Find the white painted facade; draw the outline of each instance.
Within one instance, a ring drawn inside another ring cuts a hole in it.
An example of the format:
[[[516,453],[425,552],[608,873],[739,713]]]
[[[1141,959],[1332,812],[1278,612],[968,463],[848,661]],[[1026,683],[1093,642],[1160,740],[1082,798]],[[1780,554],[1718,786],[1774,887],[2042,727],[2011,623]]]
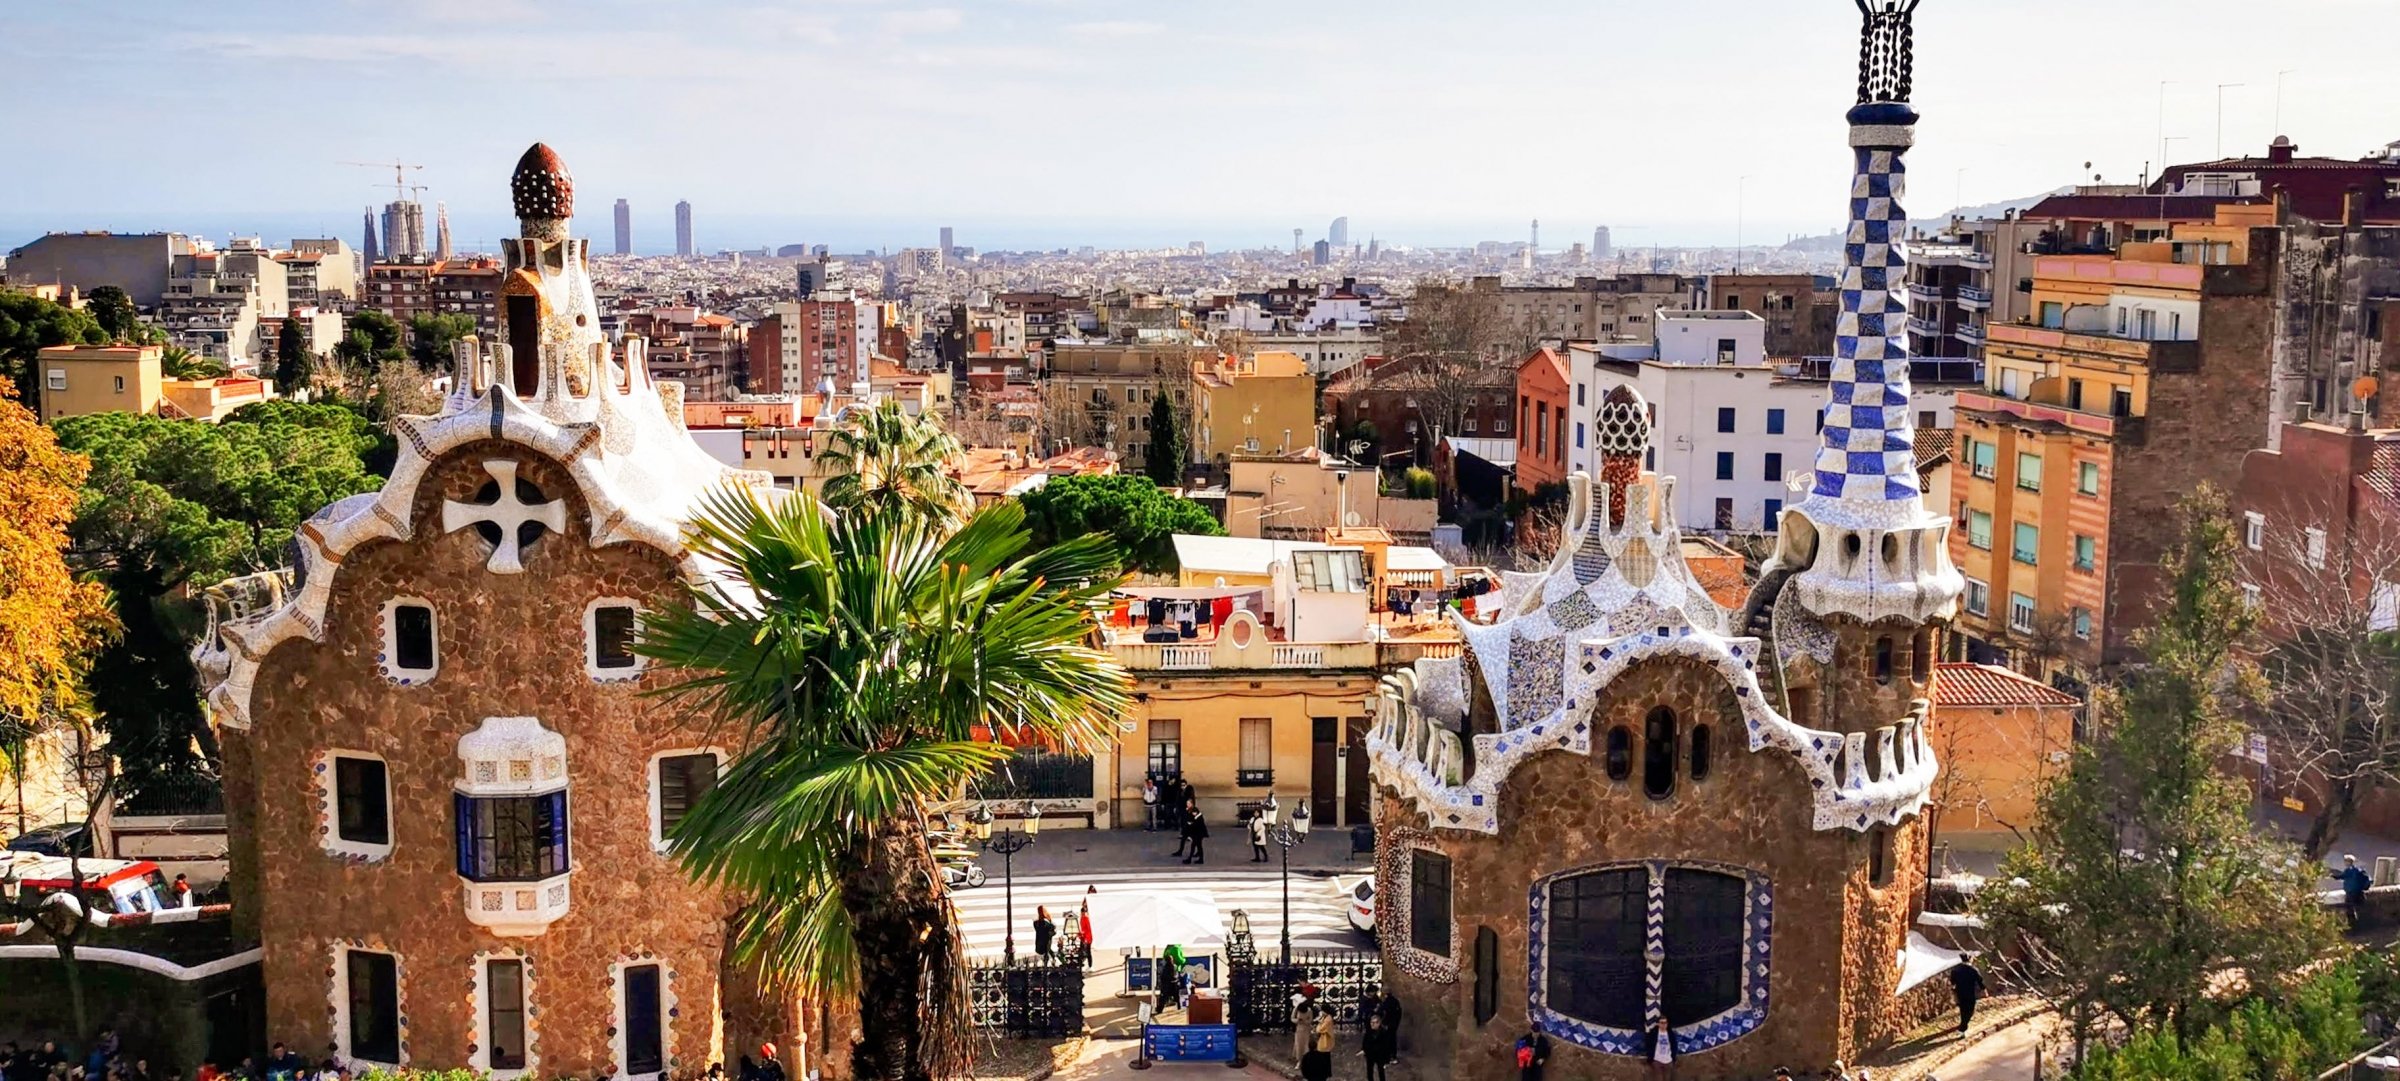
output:
[[[1773,533],[1779,511],[1796,500],[1786,481],[1812,470],[1828,388],[1825,381],[1799,378],[1760,361],[1764,338],[1752,338],[1747,364],[1669,363],[1611,347],[1607,356],[1588,344],[1570,345],[1570,468],[1598,476],[1597,409],[1608,388],[1630,384],[1650,402],[1653,410],[1652,471],[1676,477],[1675,512],[1686,529],[1695,532]],[[1947,429],[1953,424],[1953,388],[1914,387],[1911,404],[1917,426]],[[1706,351],[1713,356],[1716,343],[1710,340]]]
[[[1705,366],[1739,366],[1761,364],[1766,354],[1764,343],[1766,322],[1754,313],[1737,310],[1659,310],[1652,326],[1657,361],[1667,364]]]

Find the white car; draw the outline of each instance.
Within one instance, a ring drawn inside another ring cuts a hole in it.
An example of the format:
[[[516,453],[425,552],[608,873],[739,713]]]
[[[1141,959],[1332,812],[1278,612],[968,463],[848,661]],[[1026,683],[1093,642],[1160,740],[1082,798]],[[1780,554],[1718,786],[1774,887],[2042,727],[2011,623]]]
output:
[[[1351,926],[1358,931],[1371,935],[1375,934],[1376,881],[1373,876],[1363,878],[1349,891],[1348,920]]]

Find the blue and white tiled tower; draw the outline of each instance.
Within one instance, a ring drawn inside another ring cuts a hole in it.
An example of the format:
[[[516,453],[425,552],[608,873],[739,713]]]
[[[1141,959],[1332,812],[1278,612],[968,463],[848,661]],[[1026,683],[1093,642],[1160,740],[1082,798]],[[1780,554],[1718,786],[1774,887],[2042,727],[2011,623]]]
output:
[[[1904,162],[1918,116],[1909,104],[1912,52],[1910,18],[1917,0],[1857,0],[1864,19],[1857,104],[1847,113],[1854,159],[1836,351],[1821,439],[1806,497],[1785,513],[1778,562],[1797,570],[1792,583],[1802,604],[1819,615],[1846,615],[1866,623],[1895,617],[1917,622],[1950,616],[1964,582],[1947,555],[1948,520],[1923,504],[1914,452],[1902,250]]]

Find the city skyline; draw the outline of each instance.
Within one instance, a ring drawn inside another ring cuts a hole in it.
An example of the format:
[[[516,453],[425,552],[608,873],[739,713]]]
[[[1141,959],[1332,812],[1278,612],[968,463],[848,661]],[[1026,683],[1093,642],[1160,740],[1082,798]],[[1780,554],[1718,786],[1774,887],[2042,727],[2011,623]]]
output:
[[[808,241],[846,248],[932,246],[938,226],[953,223],[966,247],[1273,246],[1297,223],[1313,241],[1336,214],[1388,244],[1448,245],[1524,237],[1524,221],[1541,216],[1570,238],[1609,223],[1618,247],[1775,242],[1838,224],[1814,193],[1843,174],[1836,129],[1840,80],[1815,77],[1818,57],[1842,54],[1840,22],[1790,5],[1728,0],[1721,20],[1697,22],[1655,6],[1534,4],[1477,24],[1439,26],[1446,64],[1411,76],[1388,63],[1433,35],[1445,10],[1423,3],[1380,4],[1370,20],[1338,9],[1221,9],[1206,23],[1142,22],[1082,0],[919,7],[849,3],[803,13],[718,5],[690,11],[603,3],[570,26],[530,2],[440,0],[395,25],[386,7],[342,2],[298,28],[259,3],[165,12],[125,25],[126,47],[221,65],[221,77],[173,93],[228,104],[279,85],[289,63],[340,63],[320,103],[355,122],[262,147],[199,185],[171,182],[163,170],[56,171],[13,177],[0,243],[19,244],[49,229],[184,229],[202,234],[336,230],[374,190],[339,162],[400,155],[426,164],[427,198],[451,201],[461,241],[504,235],[505,211],[472,182],[536,137],[571,150],[594,217],[617,198],[664,210],[680,199],[710,210],[702,251]],[[1927,6],[1919,15],[1929,52],[1917,99],[1930,127],[1949,133],[1916,159],[1912,203],[1925,211],[2036,194],[2081,179],[2136,180],[2164,143],[2175,162],[2215,157],[2221,82],[2225,153],[2260,152],[2279,127],[2309,154],[2356,158],[2399,136],[2370,104],[2400,96],[2400,70],[2307,64],[2306,42],[2226,33],[2246,9],[2209,0],[2162,24],[2130,8],[2087,9],[2061,0]],[[31,140],[64,142],[165,99],[176,62],[100,74],[72,60],[81,14],[25,10],[0,48],[21,84],[61,104],[25,119]],[[891,169],[869,182],[821,159],[824,146],[894,147],[894,131],[929,144],[1067,108],[1112,132],[1111,169],[1092,170],[1089,155],[1034,155],[1003,170]],[[1310,101],[1412,116],[1397,132],[1322,135],[1311,142],[1307,169],[1274,168],[1275,154],[1208,154],[1160,110],[1287,110]],[[2098,68],[2061,53],[2032,56],[2008,94],[1990,94],[1971,53],[1979,37],[2069,19],[2094,39],[2144,41]],[[791,91],[804,72],[806,85],[874,78],[878,86],[801,135],[757,124],[757,105]],[[645,131],[740,143],[748,169],[690,170]],[[1524,66],[1514,56],[1529,41],[1641,42],[1641,47]],[[161,156],[206,156],[218,135],[202,124],[158,129]],[[514,93],[507,123],[460,127],[454,120],[503,81]],[[637,81],[564,57],[643,56],[647,74]],[[2328,0],[2329,18],[2400,11],[2400,0]],[[1207,68],[1166,62],[1197,46],[1209,52]]]

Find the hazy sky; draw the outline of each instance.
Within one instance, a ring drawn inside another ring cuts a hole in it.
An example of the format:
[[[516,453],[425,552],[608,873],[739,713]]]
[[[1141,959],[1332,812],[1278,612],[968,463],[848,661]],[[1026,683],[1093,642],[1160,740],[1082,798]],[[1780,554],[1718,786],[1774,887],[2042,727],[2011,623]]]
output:
[[[1843,212],[1848,161],[1841,120],[1855,81],[1855,10],[1847,0],[1379,0],[1375,2],[1043,0],[704,2],[700,0],[213,0],[207,3],[0,2],[0,82],[20,156],[0,169],[0,250],[44,228],[274,226],[316,219],[350,237],[362,206],[389,198],[388,174],[337,163],[405,157],[472,239],[503,220],[507,170],[530,141],[550,141],[575,174],[584,233],[603,231],[614,198],[632,199],[643,248],[669,241],[674,200],[696,204],[703,247],[795,239],[898,245],[931,243],[932,225],[957,224],[960,244],[1112,242],[1118,238],[1284,244],[1347,213],[1354,236],[1423,243],[1523,237],[1527,218],[1542,218],[1544,247],[1561,248],[1609,222],[1619,245],[1731,240],[1828,229]],[[2019,196],[2089,176],[2131,181],[2158,151],[2160,79],[2174,160],[2214,156],[2220,81],[2226,152],[2262,147],[2273,133],[2280,69],[2282,129],[2310,153],[2355,157],[2400,137],[2400,64],[2341,49],[2348,33],[2400,24],[2400,0],[1922,0],[1916,38],[1919,148],[1910,156],[1913,212]]]

